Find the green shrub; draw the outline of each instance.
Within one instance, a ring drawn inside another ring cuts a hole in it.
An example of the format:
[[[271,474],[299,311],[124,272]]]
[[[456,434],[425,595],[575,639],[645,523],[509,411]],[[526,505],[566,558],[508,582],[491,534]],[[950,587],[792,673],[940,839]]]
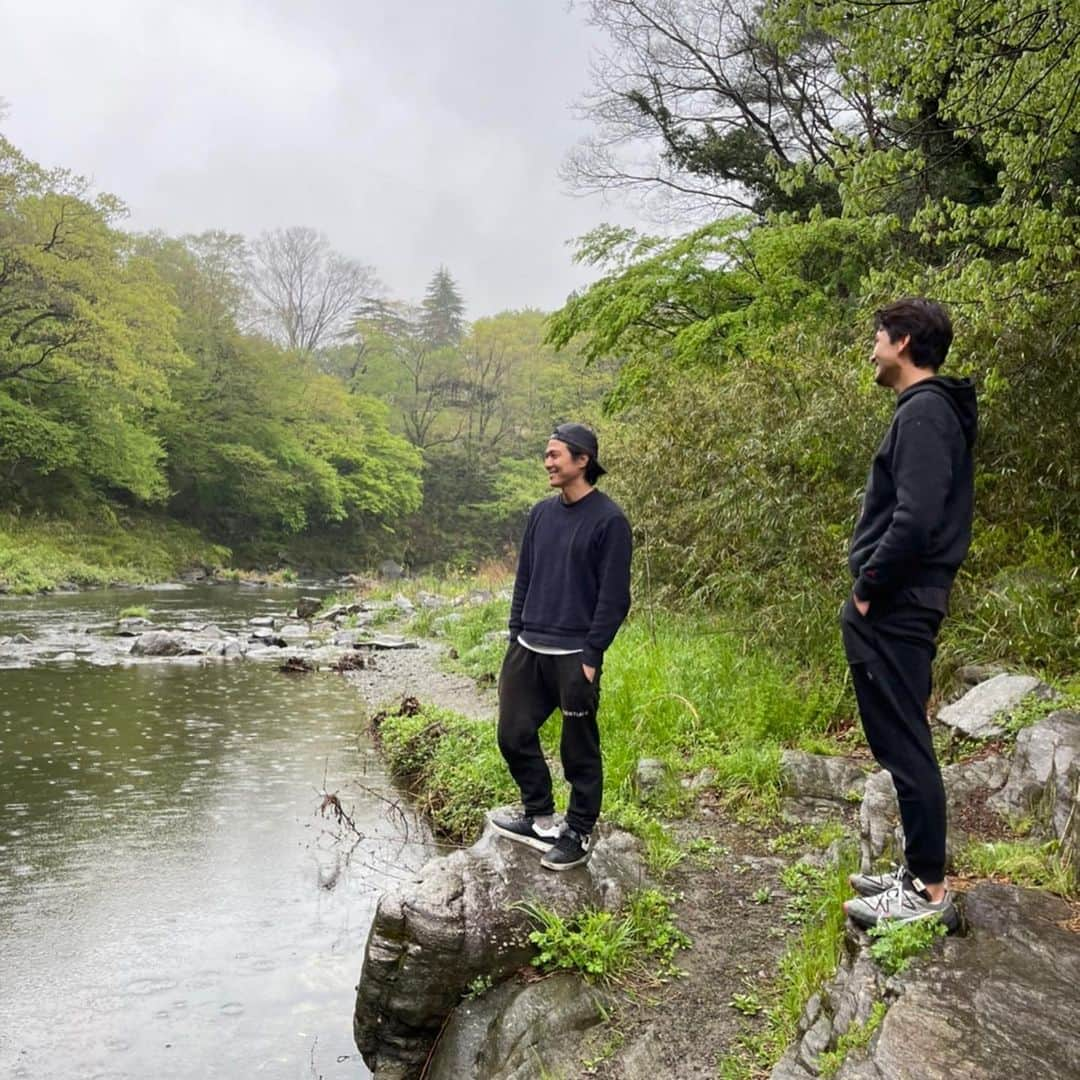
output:
[[[937,940],[947,934],[947,927],[934,917],[926,919],[904,922],[889,920],[880,922],[868,931],[870,937],[874,939],[870,947],[870,955],[887,974],[892,975],[900,973],[907,969],[912,959],[930,950]]]
[[[671,910],[672,898],[654,889],[644,889],[631,895],[623,911],[617,914],[589,908],[566,918],[536,902],[523,902],[520,906],[537,925],[528,938],[538,949],[532,963],[544,971],[573,970],[596,982],[618,983],[633,979],[664,977],[676,973],[674,958],[678,951],[689,947],[690,940],[674,923]]]

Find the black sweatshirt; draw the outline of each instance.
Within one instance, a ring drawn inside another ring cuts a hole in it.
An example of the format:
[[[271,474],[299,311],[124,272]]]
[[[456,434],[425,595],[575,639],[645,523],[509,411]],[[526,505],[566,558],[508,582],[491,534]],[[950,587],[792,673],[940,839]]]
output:
[[[854,532],[849,555],[849,568],[855,580],[854,593],[859,600],[875,600],[909,587],[932,587],[948,590],[969,547],[974,503],[972,449],[976,437],[977,409],[974,389],[969,381],[937,376],[915,384],[899,395],[894,418],[872,464],[860,516]]]
[[[530,511],[520,551],[509,622],[511,642],[523,633],[529,643],[582,651],[582,663],[599,669],[604,652],[613,640],[630,607],[630,572],[632,541],[630,526],[620,507],[603,492],[595,489],[574,503],[565,503],[560,495],[540,501]]]

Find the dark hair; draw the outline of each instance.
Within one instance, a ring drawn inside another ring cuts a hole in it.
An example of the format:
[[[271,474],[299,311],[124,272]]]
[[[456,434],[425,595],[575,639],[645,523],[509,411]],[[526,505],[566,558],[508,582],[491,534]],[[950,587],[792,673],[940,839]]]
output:
[[[570,442],[566,442],[567,448],[574,457],[582,456],[586,456],[588,460],[584,475],[586,482],[592,486],[595,486],[600,477],[606,472],[597,463],[595,459],[589,451],[576,444]]]
[[[949,315],[943,306],[935,301],[924,298],[905,298],[890,304],[875,312],[875,330],[885,330],[891,342],[895,343],[901,336],[908,335],[910,339],[909,349],[912,362],[915,366],[937,370],[943,363],[953,338],[953,331]]]

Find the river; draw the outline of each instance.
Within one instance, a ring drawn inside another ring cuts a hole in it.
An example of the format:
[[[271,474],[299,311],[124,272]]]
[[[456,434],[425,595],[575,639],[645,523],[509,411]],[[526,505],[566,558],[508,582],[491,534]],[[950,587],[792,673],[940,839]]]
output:
[[[33,666],[0,669],[0,1075],[38,1080],[368,1077],[351,1039],[352,1005],[367,931],[379,893],[420,865],[433,849],[419,827],[392,808],[398,797],[364,734],[364,702],[340,675],[280,675],[272,665],[240,661],[91,663],[85,627],[109,624],[129,604],[145,604],[163,626],[200,619],[241,630],[251,616],[284,611],[296,600],[294,591],[217,586],[158,592],[99,591],[63,596],[0,599],[0,636],[24,633],[40,648]],[[336,792],[358,832],[318,813],[324,792]],[[66,663],[49,660],[47,653],[77,651],[82,645],[87,657]]]

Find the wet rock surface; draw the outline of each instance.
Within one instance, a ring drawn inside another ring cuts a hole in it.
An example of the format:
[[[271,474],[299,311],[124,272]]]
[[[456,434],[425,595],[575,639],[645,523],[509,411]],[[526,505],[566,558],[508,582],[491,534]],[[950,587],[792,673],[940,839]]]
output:
[[[376,1077],[417,1078],[445,1021],[478,977],[498,983],[529,963],[534,951],[527,938],[533,924],[519,903],[534,900],[566,916],[586,906],[612,911],[619,909],[630,891],[646,883],[638,842],[626,833],[604,829],[588,864],[560,874],[542,870],[536,851],[495,834],[488,824],[481,839],[469,849],[456,850],[427,864],[416,881],[381,897],[367,943],[357,995],[354,1028],[355,1043]]]
[[[841,1080],[999,1080],[1006,1077],[1080,1077],[1080,1011],[1076,1007],[1076,987],[1080,985],[1080,936],[1065,928],[1071,912],[1068,904],[1043,892],[996,884],[980,884],[965,897],[966,936],[949,938],[900,974],[887,978],[869,957],[867,936],[851,931],[840,970],[824,992],[809,1003],[800,1024],[801,1035],[772,1073],[772,1080],[804,1080],[820,1075],[820,1053],[835,1049],[839,1039],[855,1024],[864,1024],[877,1000],[889,1006],[883,1021],[864,1050],[851,1050],[836,1075]]]
[[[167,602],[146,600],[150,616],[134,615],[103,620],[109,605],[124,606],[106,591],[86,595],[100,599],[106,610],[87,604],[97,617],[80,624],[60,624],[51,618],[39,619],[28,633],[18,626],[0,636],[0,668],[28,667],[57,662],[79,662],[101,667],[145,663],[187,663],[245,659],[283,664],[299,658],[321,669],[376,669],[364,660],[376,653],[420,651],[412,664],[389,664],[388,676],[426,691],[429,682],[442,692],[445,681],[438,669],[437,646],[422,647],[419,642],[398,633],[374,631],[367,625],[386,609],[399,610],[392,603],[357,601],[323,609],[321,600],[309,619],[299,618],[289,609],[294,602],[286,597],[265,600],[270,610],[252,616],[250,606],[233,620],[214,612],[215,622],[194,617],[195,610],[183,607],[186,586],[178,584],[174,588],[156,587],[135,594],[129,591],[121,595],[128,600],[151,593],[169,593]],[[475,715],[477,694],[471,680],[459,679],[454,682],[454,694],[439,693],[434,700],[456,707],[459,699],[467,703],[464,710]],[[374,675],[369,681],[373,692],[377,683],[380,704],[399,695],[397,687]],[[253,590],[243,581],[234,586],[194,588],[194,609],[206,601],[207,591],[215,588]],[[315,597],[301,597],[294,610],[311,611]],[[341,660],[350,653],[362,662]]]
[[[581,1042],[589,1031],[601,1025],[614,1003],[614,995],[590,986],[575,974],[563,973],[536,981],[512,979],[477,998],[461,1003],[448,1021],[424,1075],[425,1080],[461,1080],[468,1077],[483,1077],[487,1080],[531,1080],[544,1076],[578,1076],[581,1071]]]

